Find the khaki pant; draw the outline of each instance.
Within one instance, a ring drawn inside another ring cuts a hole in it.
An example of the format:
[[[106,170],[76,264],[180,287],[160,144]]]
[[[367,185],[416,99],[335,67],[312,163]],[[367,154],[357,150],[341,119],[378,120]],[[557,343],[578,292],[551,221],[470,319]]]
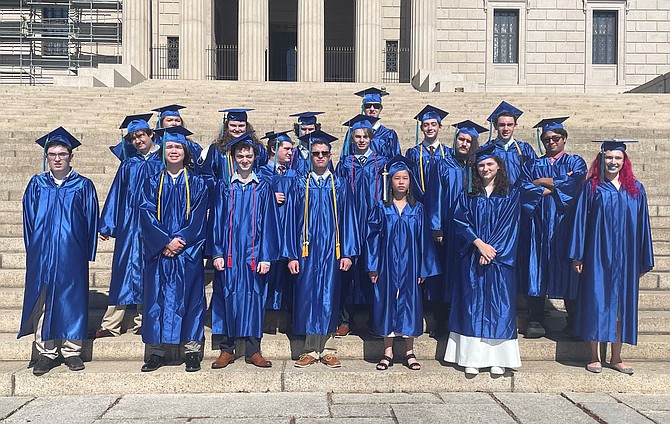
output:
[[[58,345],[57,340],[42,340],[42,333],[45,311],[45,304],[46,292],[42,290],[30,318],[33,324],[35,340],[35,345],[40,355],[47,357],[53,360],[58,357]],[[82,340],[73,340],[65,339],[61,341],[61,353],[64,358],[78,356],[81,354],[82,344]]]
[[[125,305],[109,305],[102,319],[101,328],[108,330],[115,336],[119,336],[121,333],[121,326],[124,319],[127,306]],[[138,313],[133,320],[134,326],[130,331],[137,333],[141,330],[142,318],[142,305],[137,305],[137,309]]]

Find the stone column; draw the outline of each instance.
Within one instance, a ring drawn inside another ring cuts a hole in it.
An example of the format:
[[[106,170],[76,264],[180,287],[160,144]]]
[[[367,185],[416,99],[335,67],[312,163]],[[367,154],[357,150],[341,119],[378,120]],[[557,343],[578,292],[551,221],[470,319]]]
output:
[[[146,78],[150,77],[151,22],[151,0],[134,0],[132,1],[124,2],[122,13],[123,24],[122,43],[122,58],[123,64],[129,64],[135,67]]]
[[[206,28],[206,6],[205,2],[210,0],[195,0],[193,1],[181,1],[181,14],[179,48],[179,57],[180,79],[191,80],[200,80],[205,79],[207,70],[206,63],[207,54],[206,49],[207,47],[205,38]]]
[[[382,35],[382,10],[381,1],[377,0],[356,0],[355,44],[356,82],[363,82],[376,83],[381,81]]]
[[[241,81],[264,81],[266,64],[265,57],[268,44],[268,35],[269,19],[268,0],[239,0],[238,37],[238,52],[239,62],[238,79]]]
[[[415,78],[420,71],[425,70],[430,71],[435,69],[436,63],[437,12],[438,0],[411,0],[411,77]]]
[[[324,29],[325,25],[324,8],[324,0],[298,0],[297,33],[297,80],[301,82],[324,82]]]

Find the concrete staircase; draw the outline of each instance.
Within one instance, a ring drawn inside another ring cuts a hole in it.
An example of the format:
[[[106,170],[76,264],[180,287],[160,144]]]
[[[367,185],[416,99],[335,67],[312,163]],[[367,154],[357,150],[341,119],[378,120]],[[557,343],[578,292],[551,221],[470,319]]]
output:
[[[286,313],[269,312],[266,318],[262,352],[276,364],[270,371],[257,369],[239,359],[232,367],[218,372],[207,368],[218,352],[206,348],[202,372],[186,375],[181,367],[167,367],[148,375],[139,372],[145,351],[139,335],[86,341],[84,357],[93,360],[82,373],[70,373],[63,366],[38,379],[25,369],[31,355],[32,336],[16,340],[22,303],[25,263],[21,221],[21,198],[29,177],[41,171],[41,151],[33,140],[61,124],[76,134],[84,145],[75,151],[74,168],[94,181],[102,205],[119,163],[106,147],[119,142],[118,125],[126,114],[145,112],[163,104],[178,103],[189,107],[183,113],[186,125],[203,146],[211,142],[219,131],[221,115],[217,110],[232,107],[253,107],[250,118],[258,133],[289,129],[293,121],[288,114],[308,110],[322,110],[322,129],[343,138],[347,130],[340,124],[360,111],[360,99],[351,93],[366,87],[358,84],[323,84],[157,81],[153,79],[130,88],[0,87],[0,99],[5,105],[0,121],[2,154],[0,158],[0,302],[0,395],[34,395],[76,393],[167,393],[217,391],[333,391],[344,392],[437,391],[653,391],[670,392],[670,266],[670,195],[661,176],[670,157],[670,142],[666,127],[670,117],[670,96],[642,94],[606,95],[507,95],[456,93],[418,93],[407,85],[386,86],[391,95],[384,99],[383,123],[397,130],[404,150],[414,144],[415,125],[412,117],[427,103],[452,112],[446,119],[442,140],[449,143],[454,133],[448,124],[470,118],[483,124],[486,116],[504,98],[525,111],[516,134],[535,145],[534,124],[542,118],[570,115],[568,151],[581,154],[589,164],[599,148],[589,140],[606,138],[637,139],[643,141],[629,148],[637,175],[648,191],[657,267],[641,279],[639,330],[639,346],[624,348],[624,357],[635,365],[637,373],[629,378],[609,369],[596,376],[582,369],[589,352],[586,345],[560,335],[565,315],[562,301],[551,301],[552,310],[548,319],[549,337],[536,340],[520,339],[523,367],[517,372],[495,380],[484,374],[468,381],[459,370],[439,364],[447,341],[421,336],[415,349],[425,368],[417,374],[397,365],[384,374],[373,369],[382,352],[382,342],[366,334],[351,335],[339,340],[339,354],[345,365],[341,370],[329,370],[319,364],[302,371],[293,368],[291,359],[300,354],[301,342],[286,332],[290,327]],[[91,264],[89,329],[94,330],[98,326],[107,301],[113,241],[100,242],[96,262]],[[525,312],[520,304],[519,327],[525,327]],[[426,315],[426,330],[432,327],[432,316]]]

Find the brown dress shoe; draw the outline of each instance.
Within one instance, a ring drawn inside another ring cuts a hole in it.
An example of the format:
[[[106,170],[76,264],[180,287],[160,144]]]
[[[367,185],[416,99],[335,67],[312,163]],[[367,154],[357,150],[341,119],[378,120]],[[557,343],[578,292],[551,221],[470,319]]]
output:
[[[325,354],[327,355],[322,356],[320,361],[324,364],[330,368],[336,368],[341,367],[341,363],[338,358],[334,355],[330,354]]]
[[[224,368],[230,364],[234,359],[235,358],[234,354],[223,351],[222,351],[218,358],[211,364],[211,368],[214,369],[219,369]]]
[[[319,361],[317,359],[310,355],[306,354],[301,354],[299,358],[294,364],[294,366],[300,368],[304,368],[309,366]]]
[[[349,334],[350,332],[350,328],[349,324],[346,324],[346,323],[341,325],[337,328],[335,333],[335,337],[343,337]]]
[[[260,352],[257,352],[253,354],[253,355],[245,357],[245,362],[257,366],[257,367],[266,368],[272,367],[272,362],[265,359]]]
[[[114,337],[114,334],[113,334],[108,330],[101,327],[95,331],[95,338]]]

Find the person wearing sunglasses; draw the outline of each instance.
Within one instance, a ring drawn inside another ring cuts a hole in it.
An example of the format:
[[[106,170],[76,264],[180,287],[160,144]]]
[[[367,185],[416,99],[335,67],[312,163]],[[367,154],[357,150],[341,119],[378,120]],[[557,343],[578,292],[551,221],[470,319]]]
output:
[[[568,238],[572,225],[576,198],[579,193],[587,171],[586,163],[580,156],[567,154],[565,150],[568,134],[563,124],[567,117],[544,119],[534,126],[537,130],[539,143],[544,147],[545,154],[539,158],[527,161],[522,168],[518,182],[522,190],[524,205],[520,230],[518,279],[521,293],[528,295],[528,322],[525,332],[525,338],[538,338],[545,335],[545,297],[565,299],[567,321],[566,332],[572,333],[577,277],[571,270],[571,263],[567,256]]]

